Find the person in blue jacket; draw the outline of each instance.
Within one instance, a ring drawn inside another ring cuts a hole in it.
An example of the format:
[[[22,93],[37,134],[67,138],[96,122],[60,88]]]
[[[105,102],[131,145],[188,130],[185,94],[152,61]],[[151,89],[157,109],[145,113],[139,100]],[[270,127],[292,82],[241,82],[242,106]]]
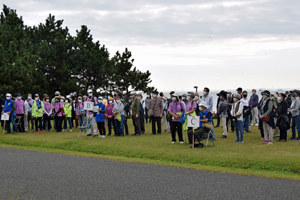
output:
[[[6,129],[8,133],[11,133],[10,121],[13,125],[13,133],[15,133],[17,132],[17,128],[15,120],[15,110],[16,108],[14,100],[12,100],[12,95],[9,93],[7,93],[6,96],[6,100],[4,102],[4,107],[2,113],[2,114],[7,113],[9,115],[9,119],[10,120],[6,121],[5,129]]]
[[[96,120],[100,134],[99,138],[104,138],[106,137],[105,122],[104,115],[106,112],[105,106],[102,101],[103,101],[103,97],[99,96],[98,99],[97,104],[94,106],[98,106],[98,112],[94,114],[96,114]]]

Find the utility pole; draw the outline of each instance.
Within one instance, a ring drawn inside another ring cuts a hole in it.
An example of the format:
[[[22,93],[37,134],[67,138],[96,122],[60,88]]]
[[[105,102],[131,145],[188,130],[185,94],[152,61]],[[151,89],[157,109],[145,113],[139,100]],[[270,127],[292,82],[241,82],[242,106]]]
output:
[[[196,94],[197,92],[198,86],[194,86],[195,90],[196,88]]]

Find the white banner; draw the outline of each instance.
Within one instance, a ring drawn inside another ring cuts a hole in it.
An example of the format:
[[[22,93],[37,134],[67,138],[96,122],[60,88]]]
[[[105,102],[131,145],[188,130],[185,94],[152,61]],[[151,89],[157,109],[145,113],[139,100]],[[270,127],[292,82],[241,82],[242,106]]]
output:
[[[85,110],[93,111],[94,105],[93,107],[94,103],[92,102],[84,102],[84,110]]]
[[[188,116],[187,121],[188,119],[187,123],[188,127],[199,127],[200,125],[199,116]]]

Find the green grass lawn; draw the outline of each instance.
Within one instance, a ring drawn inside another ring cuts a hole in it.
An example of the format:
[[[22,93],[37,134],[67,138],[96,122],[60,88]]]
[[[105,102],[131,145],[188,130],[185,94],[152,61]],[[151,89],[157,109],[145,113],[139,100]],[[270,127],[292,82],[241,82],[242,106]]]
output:
[[[263,176],[273,178],[287,178],[295,180],[300,180],[300,143],[296,141],[289,141],[285,143],[281,143],[274,141],[274,145],[263,145],[260,137],[260,133],[257,127],[250,127],[251,133],[244,134],[244,144],[238,144],[233,142],[236,138],[235,133],[228,133],[228,139],[219,139],[222,134],[222,128],[215,128],[216,137],[215,146],[211,146],[211,142],[207,148],[197,149],[191,149],[190,145],[177,143],[171,144],[171,133],[162,133],[162,135],[151,135],[151,124],[146,124],[146,133],[139,137],[130,136],[122,137],[91,138],[83,139],[77,139],[79,129],[73,129],[73,132],[68,132],[56,133],[56,131],[33,134],[32,130],[26,133],[8,134],[0,134],[0,146],[7,147],[11,147],[68,154],[75,155],[99,157],[122,161],[164,165],[214,171],[219,172],[256,176]],[[129,120],[130,135],[133,133],[133,127],[131,121]],[[288,138],[292,133],[288,132]]]

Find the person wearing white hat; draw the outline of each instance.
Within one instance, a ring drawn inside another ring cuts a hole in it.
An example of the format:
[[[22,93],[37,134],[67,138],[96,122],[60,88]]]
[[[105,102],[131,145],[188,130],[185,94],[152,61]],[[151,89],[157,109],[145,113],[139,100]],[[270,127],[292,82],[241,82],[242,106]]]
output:
[[[104,97],[100,96],[98,97],[98,101],[96,105],[94,106],[98,106],[98,112],[96,114],[96,120],[100,134],[99,138],[105,138],[106,136],[105,123],[104,114],[106,113],[106,109],[104,104],[103,103],[103,98]]]
[[[15,103],[12,99],[12,95],[9,93],[7,93],[6,96],[6,100],[4,102],[4,108],[2,112],[2,114],[7,113],[9,115],[9,119],[10,120],[6,121],[5,127],[8,133],[11,133],[10,122],[12,122],[13,126],[13,133],[16,133],[17,131],[17,127],[15,121],[15,113],[16,107]]]
[[[175,93],[171,95],[172,97],[172,102],[170,105],[168,110],[170,114],[172,117],[171,127],[172,139],[172,144],[175,144],[176,142],[176,129],[178,134],[180,144],[184,144],[182,133],[182,126],[181,122],[179,122],[181,115],[184,110],[184,106],[182,102],[179,101],[179,99],[178,94],[175,94]]]
[[[95,119],[94,114],[93,112],[89,112],[88,119],[88,120],[91,124],[93,128],[94,133],[94,137],[98,136],[96,123]],[[93,102],[95,106],[97,104],[97,100],[96,97],[93,97],[93,91],[90,89],[87,90],[88,97],[86,99],[87,102]],[[91,136],[92,135],[91,130],[91,128],[89,128],[87,132],[87,136]]]
[[[235,124],[237,140],[233,142],[240,143],[244,143],[243,136],[243,131],[244,133],[243,126],[243,103],[239,100],[241,99],[241,95],[239,94],[235,94],[233,95],[234,101],[235,102],[232,106],[231,114],[234,120],[234,124]]]
[[[189,143],[192,144],[192,136],[194,133],[194,137],[198,142],[198,144],[196,144],[195,142],[194,147],[198,148],[202,148],[204,146],[202,142],[202,135],[209,132],[212,126],[212,113],[208,110],[208,106],[206,102],[202,101],[204,102],[200,102],[199,106],[201,109],[201,111],[199,115],[200,119],[199,120],[200,124],[198,128],[193,132],[193,130],[189,130],[188,133]],[[193,147],[192,145],[191,148]]]

